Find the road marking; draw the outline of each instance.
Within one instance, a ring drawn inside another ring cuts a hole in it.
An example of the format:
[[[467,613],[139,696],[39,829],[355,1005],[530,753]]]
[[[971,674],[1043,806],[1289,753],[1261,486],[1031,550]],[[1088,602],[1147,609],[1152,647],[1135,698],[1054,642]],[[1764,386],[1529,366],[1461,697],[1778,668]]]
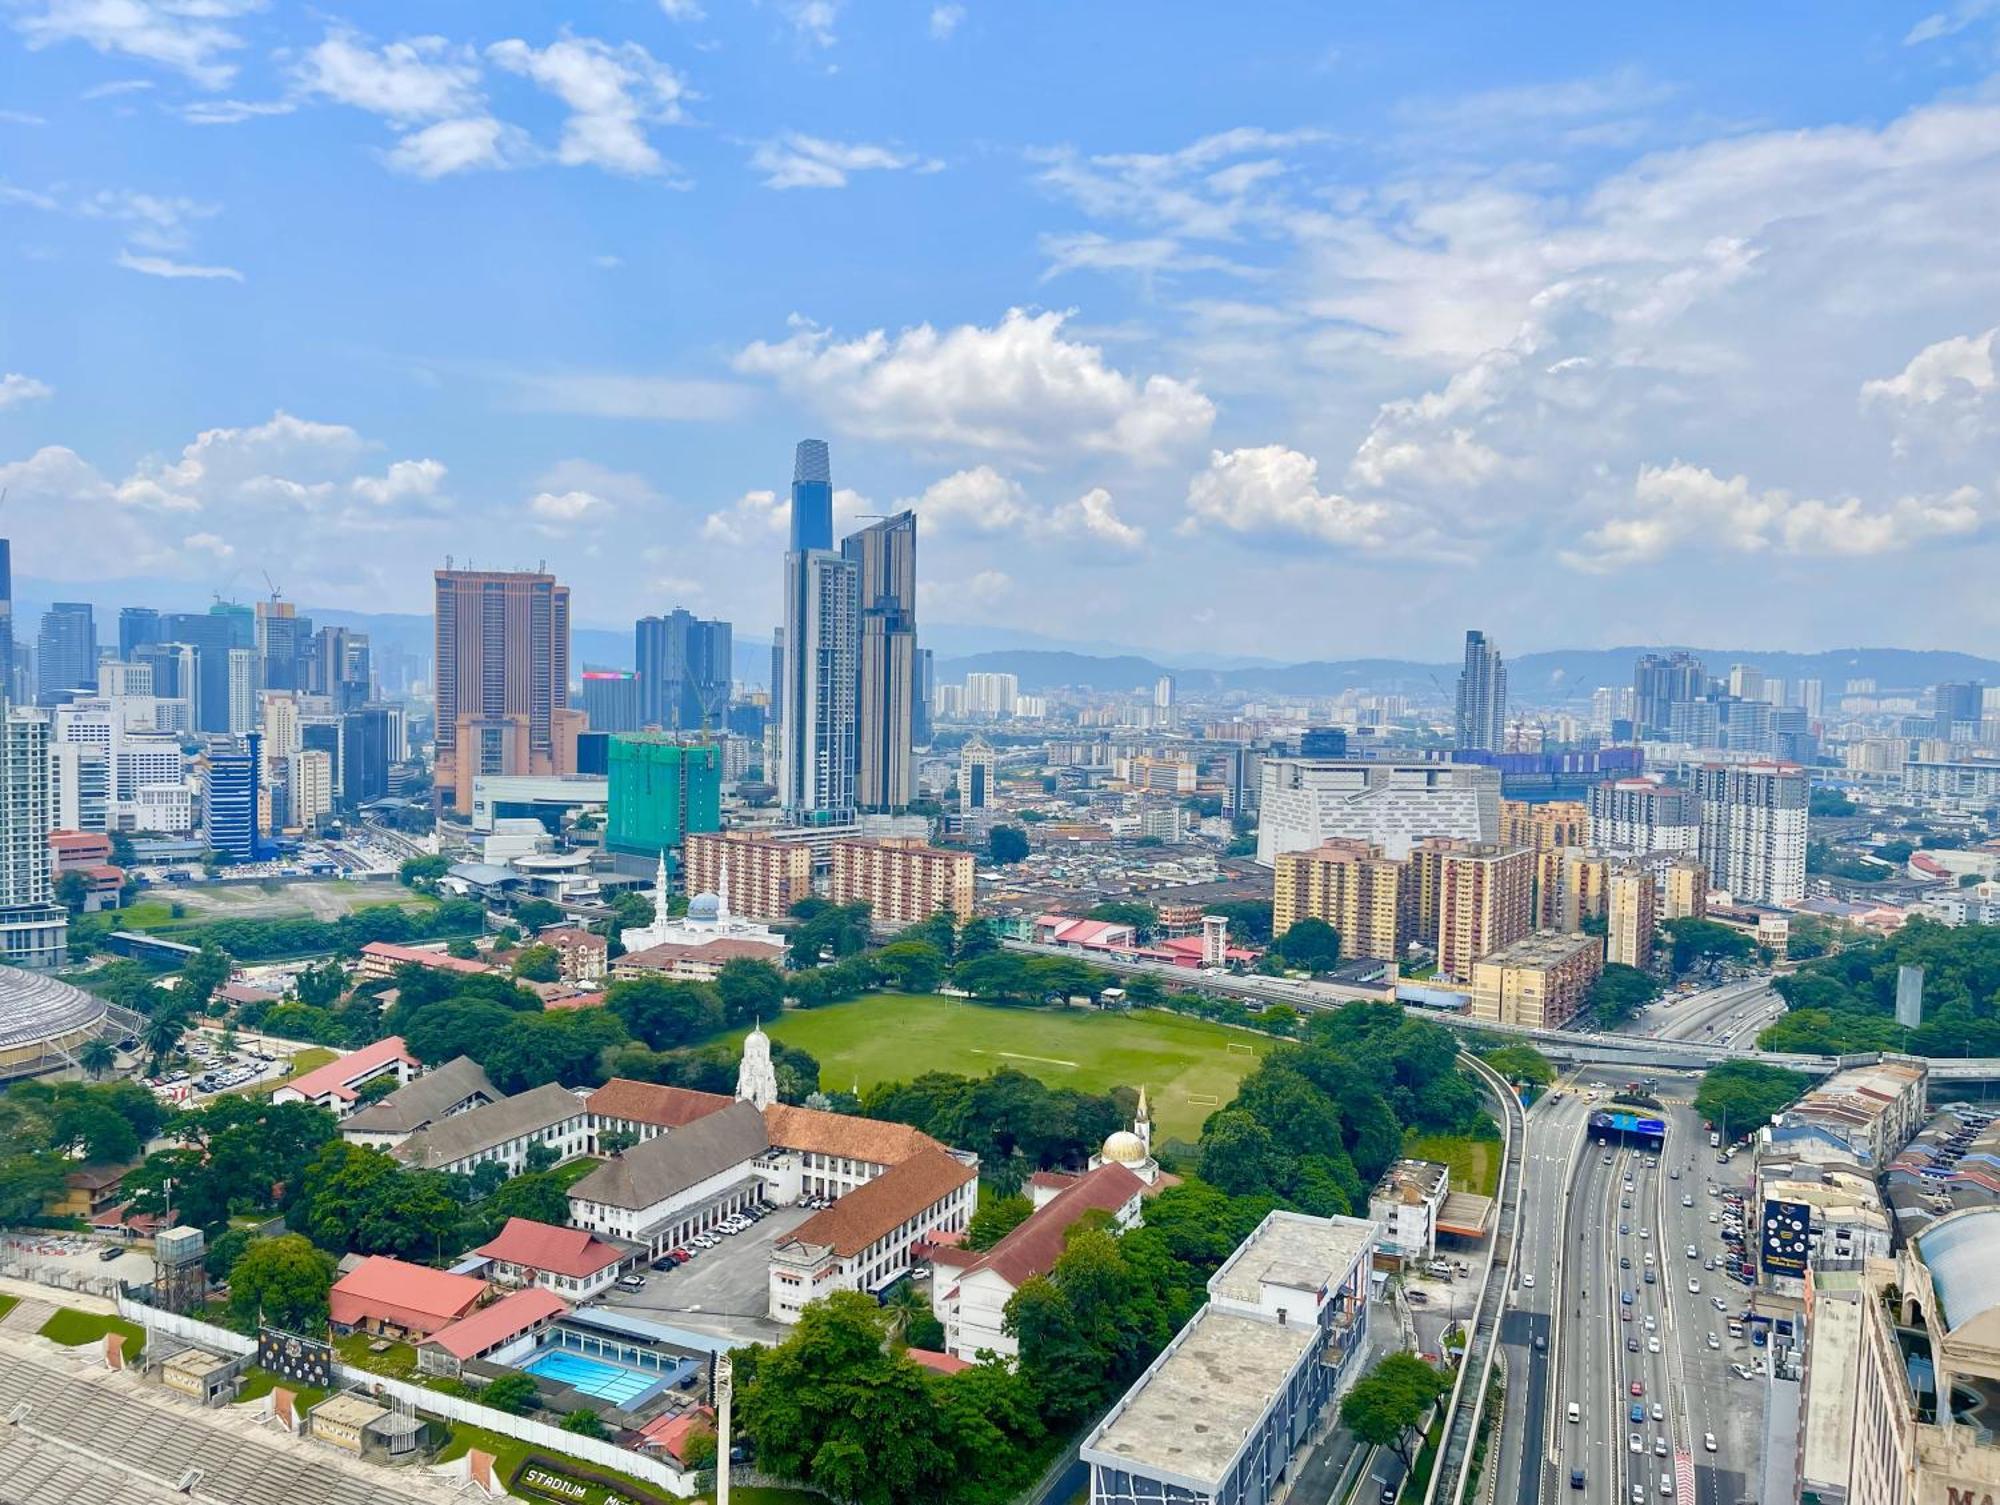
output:
[[[969,1048],[971,1053],[982,1054],[993,1054],[1006,1059],[1030,1061],[1042,1064],[1049,1064],[1076,1069],[1080,1063],[1070,1060],[1043,1057],[1006,1051],[990,1052],[982,1048]]]

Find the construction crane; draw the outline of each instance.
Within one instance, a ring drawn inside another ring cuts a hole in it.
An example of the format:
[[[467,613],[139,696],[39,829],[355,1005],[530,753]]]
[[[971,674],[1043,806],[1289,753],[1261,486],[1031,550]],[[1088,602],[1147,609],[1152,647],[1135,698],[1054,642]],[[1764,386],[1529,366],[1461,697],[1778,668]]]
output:
[[[276,585],[268,571],[259,569],[261,573],[269,591],[269,600],[274,603],[280,600],[282,593],[281,588]]]

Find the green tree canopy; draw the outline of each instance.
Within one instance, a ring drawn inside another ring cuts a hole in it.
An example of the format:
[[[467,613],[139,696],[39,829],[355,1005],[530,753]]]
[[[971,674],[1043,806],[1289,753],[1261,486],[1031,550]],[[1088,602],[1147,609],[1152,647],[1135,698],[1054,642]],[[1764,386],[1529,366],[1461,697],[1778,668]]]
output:
[[[1798,1099],[1811,1083],[1803,1073],[1756,1061],[1724,1061],[1705,1073],[1693,1105],[1705,1120],[1720,1127],[1726,1125],[1728,1138],[1741,1138],[1768,1122],[1771,1117]]]
[[[1630,1018],[1657,999],[1661,991],[1660,983],[1648,973],[1623,963],[1606,964],[1593,984],[1585,1007],[1596,1019],[1600,1027],[1609,1028]]]
[[[1410,1353],[1393,1353],[1382,1358],[1350,1388],[1340,1407],[1340,1421],[1361,1442],[1394,1448],[1408,1470],[1412,1463],[1409,1444],[1432,1407],[1451,1387],[1450,1377]]]
[[[1341,953],[1341,939],[1337,932],[1323,920],[1309,917],[1295,922],[1276,942],[1276,948],[1283,960],[1293,967],[1316,973],[1329,970],[1338,964]]]
[[[1029,854],[1030,846],[1026,833],[1018,827],[1000,824],[991,828],[988,839],[988,854],[990,862],[997,866],[1010,865],[1024,860]]]
[[[279,1237],[254,1239],[235,1262],[229,1276],[231,1313],[241,1324],[259,1321],[307,1336],[319,1335],[327,1328],[328,1292],[336,1271],[336,1260],[300,1234],[287,1234]]]

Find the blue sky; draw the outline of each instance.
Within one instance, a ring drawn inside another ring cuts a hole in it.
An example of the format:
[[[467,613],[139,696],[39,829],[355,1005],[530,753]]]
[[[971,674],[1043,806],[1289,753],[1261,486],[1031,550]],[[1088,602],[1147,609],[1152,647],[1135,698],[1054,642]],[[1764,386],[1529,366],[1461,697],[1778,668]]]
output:
[[[2000,418],[1991,347],[2000,304],[2000,119],[1992,6],[1796,5],[1624,16],[1594,5],[1385,7],[681,0],[571,5],[258,5],[242,0],[0,0],[0,476],[19,574],[66,581],[173,578],[252,594],[266,569],[300,601],[361,609],[423,609],[434,563],[552,564],[594,625],[681,603],[768,629],[792,441],[828,437],[846,513],[919,508],[926,619],[1183,652],[1442,655],[1475,622],[1512,649],[1681,639],[1806,648],[1862,640],[1995,651],[2000,594],[1992,590]]]

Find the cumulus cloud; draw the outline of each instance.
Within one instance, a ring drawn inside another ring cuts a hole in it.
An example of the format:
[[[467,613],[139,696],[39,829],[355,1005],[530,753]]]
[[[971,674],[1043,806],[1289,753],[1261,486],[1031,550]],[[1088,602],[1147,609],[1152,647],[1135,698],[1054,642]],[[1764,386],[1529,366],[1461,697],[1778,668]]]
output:
[[[941,331],[925,323],[891,336],[879,329],[843,342],[821,327],[801,322],[783,342],[754,342],[735,358],[738,371],[772,379],[782,390],[810,404],[846,433],[887,442],[1041,456],[1114,453],[1142,462],[1162,460],[1207,434],[1215,407],[1193,383],[1162,375],[1138,378],[1108,365],[1100,348],[1065,336],[1065,314],[1012,309],[993,327],[963,325]]]
[[[296,560],[299,529],[308,526],[335,546],[314,553],[313,569],[344,571],[377,584],[406,572],[411,549],[447,543],[445,467],[435,459],[414,458],[376,464],[378,447],[350,426],[310,420],[280,411],[262,424],[207,429],[171,454],[146,458],[122,473],[108,474],[71,448],[49,445],[22,459],[0,464],[0,487],[8,490],[17,558],[62,557],[87,535],[107,576],[199,577],[200,565],[187,551],[213,553],[222,539],[253,557]],[[401,546],[382,547],[385,536],[398,539]]]
[[[8,372],[0,375],[0,410],[19,404],[52,396],[54,389],[44,382],[21,373]]]
[[[934,40],[944,41],[953,36],[965,18],[965,5],[957,3],[941,3],[933,6],[929,18],[929,33]]]
[[[844,187],[856,172],[915,170],[921,172],[941,170],[943,163],[884,146],[861,143],[842,143],[794,132],[756,145],[749,160],[753,169],[764,174],[764,185],[775,189]]]
[[[953,473],[932,483],[918,496],[897,504],[915,510],[923,527],[983,534],[1006,534],[1024,543],[1046,538],[1100,544],[1116,552],[1135,552],[1144,546],[1144,531],[1121,518],[1109,490],[1096,487],[1070,502],[1045,508],[1031,501],[1025,488],[988,464]]]
[[[305,93],[357,108],[403,124],[466,114],[479,106],[479,65],[469,48],[455,46],[440,36],[426,36],[391,42],[377,48],[351,30],[335,28],[305,53],[293,71],[296,84]]]
[[[546,522],[561,524],[572,524],[608,511],[609,505],[604,499],[588,492],[574,490],[559,494],[541,491],[529,500],[528,509],[533,516]]]
[[[783,0],[782,10],[799,40],[821,48],[829,48],[835,44],[835,27],[839,9],[838,0]]]
[[[476,116],[438,122],[403,135],[384,156],[391,169],[429,180],[465,171],[504,169],[519,166],[533,156],[525,133],[491,116]]]
[[[646,135],[648,125],[680,121],[687,90],[679,75],[636,43],[611,44],[587,37],[565,37],[539,50],[516,38],[490,46],[487,55],[498,67],[527,78],[565,104],[569,112],[554,156],[564,165],[592,165],[631,176],[659,175],[669,167]]]
[[[1317,460],[1283,445],[1211,451],[1209,465],[1190,481],[1182,530],[1191,534],[1212,529],[1282,543],[1301,540],[1356,549],[1386,549],[1391,510],[1386,503],[1363,501],[1320,490]]]
[[[1896,552],[1938,539],[1963,539],[1984,531],[1993,510],[1971,486],[1938,496],[1906,496],[1876,508],[1854,497],[1831,500],[1798,498],[1782,490],[1758,490],[1742,475],[1724,478],[1701,466],[1678,462],[1641,468],[1624,509],[1584,535],[1577,548],[1564,552],[1565,562],[1586,571],[1603,572],[1655,561],[1694,544],[1733,553],[1865,557]]]
[[[227,23],[261,7],[262,0],[33,0],[13,18],[31,51],[69,41],[82,42],[102,54],[156,63],[179,73],[198,86],[211,89],[225,88],[237,72],[227,55],[244,47],[242,36]]]
[[[702,528],[702,537],[708,541],[732,545],[740,545],[783,537],[789,525],[789,499],[770,489],[755,489],[743,493],[727,506],[706,515]]]

